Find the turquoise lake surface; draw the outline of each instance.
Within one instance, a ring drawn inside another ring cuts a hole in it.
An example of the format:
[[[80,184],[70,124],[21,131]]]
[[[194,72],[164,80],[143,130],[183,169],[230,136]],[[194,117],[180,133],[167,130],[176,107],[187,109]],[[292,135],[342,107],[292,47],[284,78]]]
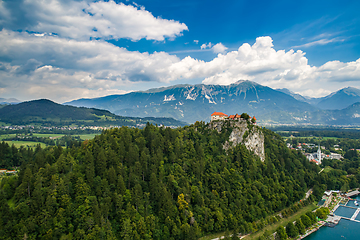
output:
[[[341,219],[338,225],[332,228],[330,227],[322,227],[317,231],[313,233],[304,239],[309,240],[323,240],[321,239],[332,240],[338,239],[340,240],[344,239],[349,239],[353,240],[356,239],[360,239],[360,223],[344,219]],[[348,217],[356,210],[348,209],[343,207],[339,207],[334,213],[340,215]],[[360,196],[357,196],[355,199],[360,203]],[[350,202],[349,206],[353,207],[354,206],[353,202]],[[356,219],[356,220],[360,220],[360,212]]]
[[[336,210],[334,214],[338,216],[342,216],[344,217],[351,218],[356,211],[356,209],[354,208],[350,208],[343,206],[339,206],[337,210]]]
[[[325,240],[346,239],[352,240],[356,239],[360,239],[360,223],[344,219],[341,219],[339,223],[339,224],[332,228],[330,227],[322,227],[317,231],[313,233],[304,239],[309,240],[320,240],[327,239]]]

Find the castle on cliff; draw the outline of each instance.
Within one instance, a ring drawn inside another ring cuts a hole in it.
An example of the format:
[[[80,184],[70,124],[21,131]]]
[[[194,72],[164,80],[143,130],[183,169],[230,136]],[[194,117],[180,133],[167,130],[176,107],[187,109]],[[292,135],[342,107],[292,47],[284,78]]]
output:
[[[244,113],[241,115],[237,114],[228,116],[227,114],[220,112],[213,112],[215,113],[211,114],[211,121],[222,120],[242,120],[240,119],[248,120],[253,123],[255,124],[256,123],[256,119],[255,116],[251,117],[248,114]]]

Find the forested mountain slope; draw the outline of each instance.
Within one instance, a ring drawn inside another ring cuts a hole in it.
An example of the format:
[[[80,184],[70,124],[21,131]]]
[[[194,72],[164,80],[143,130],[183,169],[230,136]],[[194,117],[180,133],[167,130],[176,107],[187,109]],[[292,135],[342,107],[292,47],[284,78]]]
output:
[[[6,150],[10,157],[20,157],[21,167],[18,177],[6,178],[1,181],[0,200],[0,239],[94,239],[195,239],[206,234],[235,228],[242,233],[252,232],[265,223],[264,219],[275,212],[279,211],[304,197],[305,191],[315,183],[318,167],[310,163],[299,153],[289,150],[284,144],[281,137],[265,129],[258,129],[264,133],[265,161],[250,152],[241,144],[231,148],[226,153],[222,146],[229,138],[232,129],[224,127],[220,133],[203,123],[198,122],[194,125],[177,129],[163,128],[147,125],[143,130],[126,127],[108,130],[91,141],[84,142],[81,146],[65,149],[59,147],[31,150],[21,149],[17,151],[1,145],[0,155]]]
[[[115,125],[116,126],[138,126],[140,123],[144,125],[148,122],[155,124],[170,126],[182,126],[186,125],[185,123],[171,118],[164,118],[166,117],[159,118],[149,117],[145,118],[133,117],[125,117],[116,115],[106,110],[91,108],[68,106],[61,105],[47,99],[38,99],[40,100],[35,100],[12,105],[8,105],[0,109],[0,121],[10,124],[17,125],[39,124],[43,125],[57,126],[72,125],[70,124],[90,126],[94,125],[101,126]]]

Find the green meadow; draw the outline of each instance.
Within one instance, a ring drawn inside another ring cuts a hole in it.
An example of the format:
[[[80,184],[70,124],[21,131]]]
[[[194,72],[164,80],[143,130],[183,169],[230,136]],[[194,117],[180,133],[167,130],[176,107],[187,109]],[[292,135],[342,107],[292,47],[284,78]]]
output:
[[[9,144],[9,146],[15,145],[15,147],[19,148],[21,146],[25,147],[36,148],[39,143],[41,147],[44,148],[46,147],[46,144],[44,143],[39,142],[25,141],[4,141]]]
[[[58,138],[64,136],[64,134],[46,134],[34,133],[33,136],[36,137],[46,137],[44,138],[48,137],[53,139]]]
[[[92,139],[97,135],[100,135],[98,134],[84,134],[82,135],[72,135],[75,136],[81,136],[79,137],[83,140],[87,140]]]

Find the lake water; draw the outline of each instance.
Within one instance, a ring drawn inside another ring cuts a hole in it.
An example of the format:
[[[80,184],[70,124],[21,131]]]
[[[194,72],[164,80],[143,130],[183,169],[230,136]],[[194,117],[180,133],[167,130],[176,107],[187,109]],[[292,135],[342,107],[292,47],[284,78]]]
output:
[[[356,239],[360,239],[360,223],[344,219],[341,219],[338,225],[332,228],[330,227],[322,227],[317,231],[305,238],[307,240],[322,240],[324,239],[329,240],[344,239],[349,239],[353,240]],[[351,217],[355,209],[352,209],[340,206],[334,213],[338,215],[347,217]],[[355,207],[353,201],[347,204],[347,206]],[[355,198],[360,204],[360,195]],[[360,220],[360,212],[355,220]]]
[[[344,219],[341,219],[339,223],[339,224],[332,228],[330,227],[322,227],[317,231],[305,238],[307,240],[322,240],[324,239],[329,240],[333,240],[350,239],[348,240],[360,239],[360,223]]]
[[[355,208],[351,208],[344,206],[339,206],[335,212],[334,213],[335,215],[344,217],[349,218],[351,218],[356,211],[356,209]]]

